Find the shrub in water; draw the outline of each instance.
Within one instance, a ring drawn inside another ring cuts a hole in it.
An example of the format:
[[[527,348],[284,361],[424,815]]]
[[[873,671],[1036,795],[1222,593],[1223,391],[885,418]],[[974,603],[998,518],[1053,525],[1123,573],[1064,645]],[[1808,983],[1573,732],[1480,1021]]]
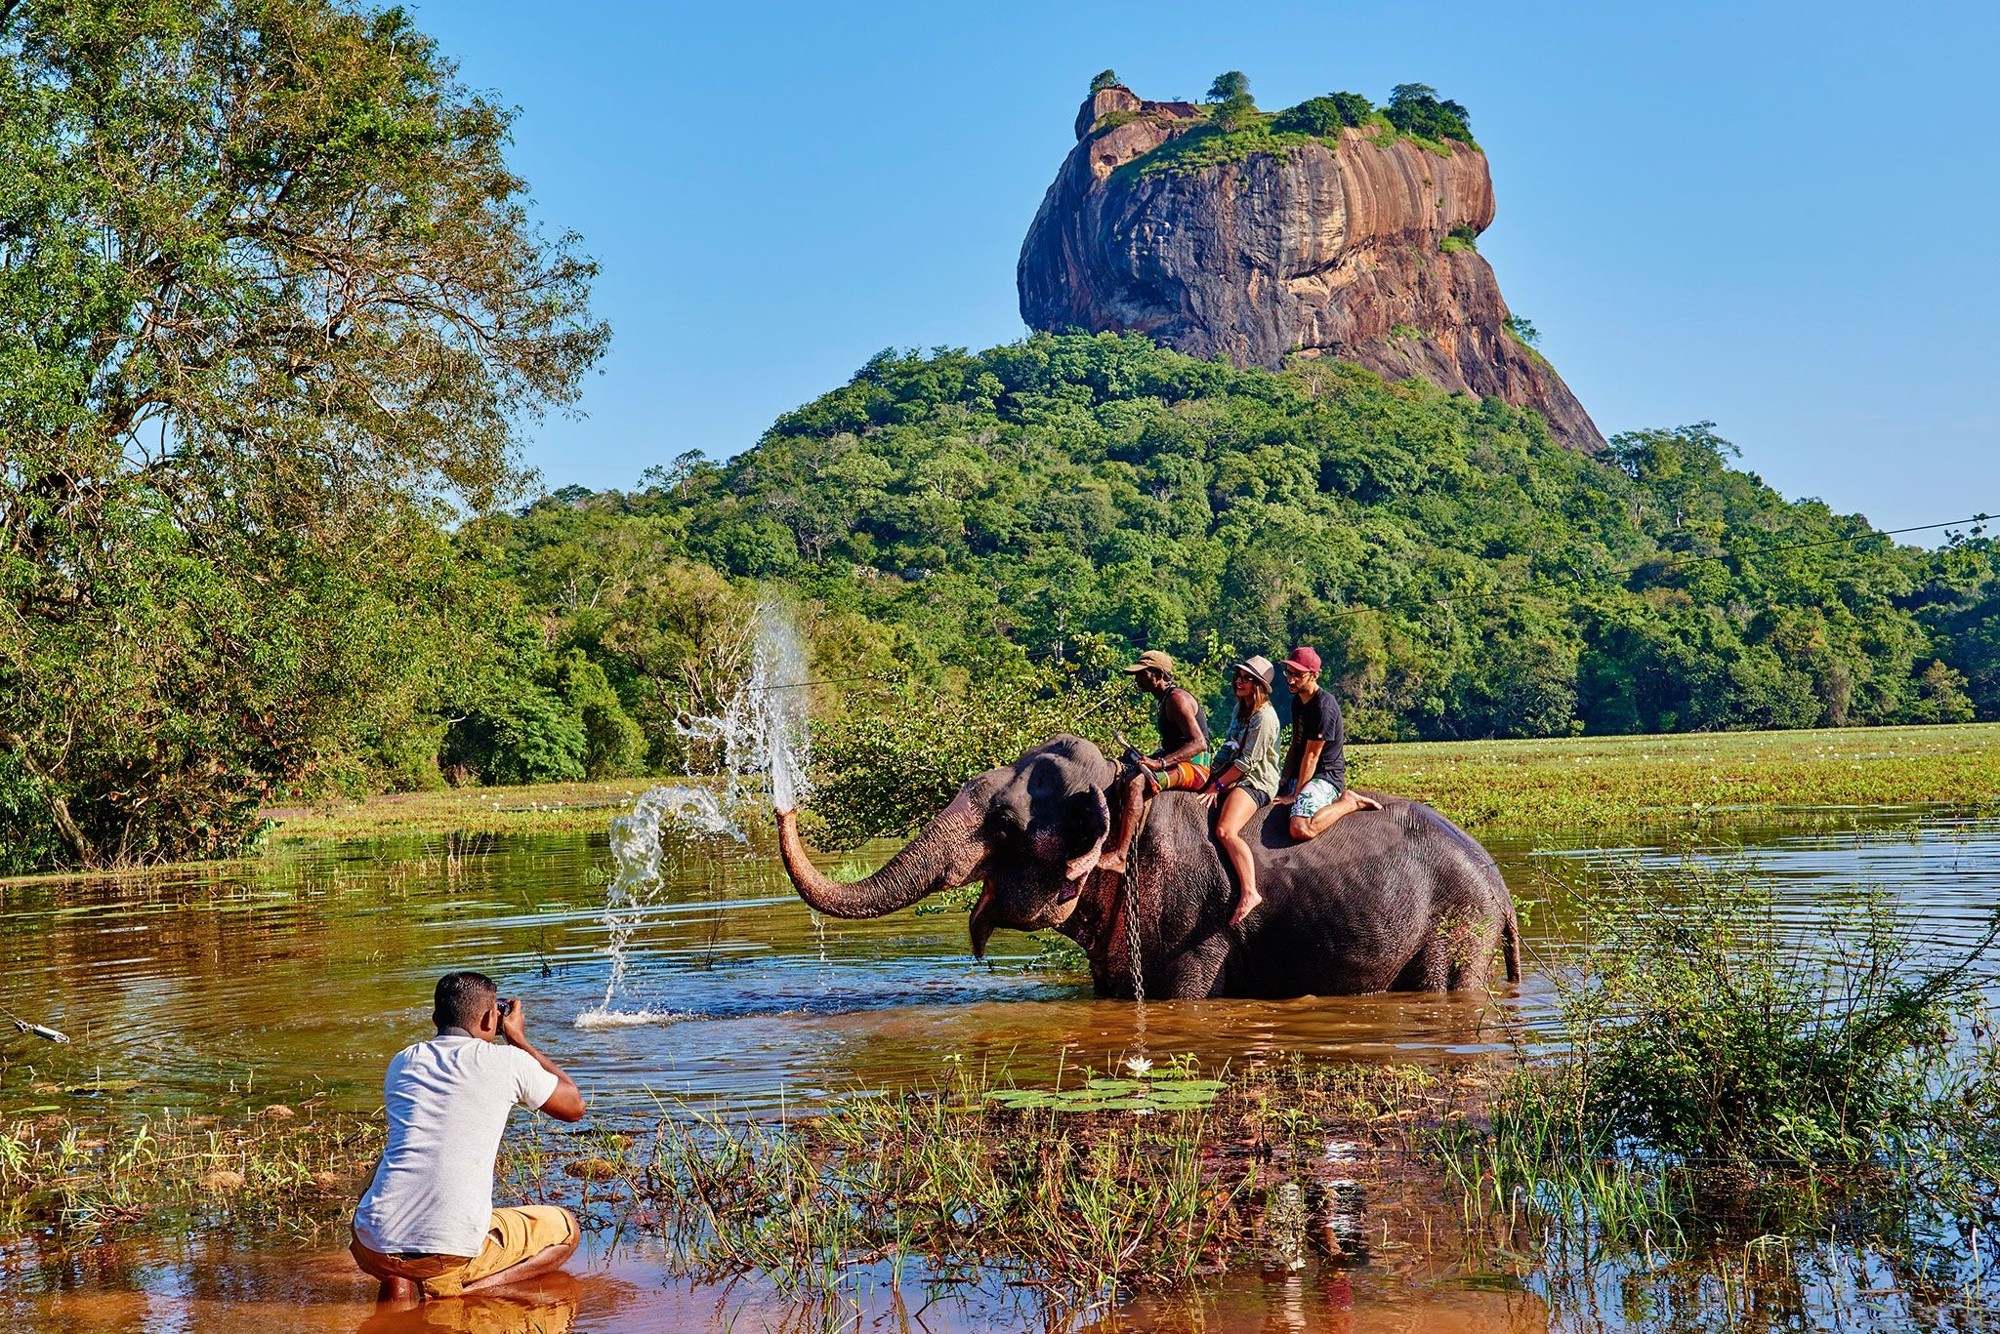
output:
[[[1578,966],[1558,981],[1564,1042],[1559,1056],[1517,1069],[1495,1097],[1491,1131],[1456,1143],[1455,1164],[1476,1185],[1519,1186],[1559,1219],[1613,1235],[1677,1230],[1690,1216],[1734,1217],[1762,1231],[1824,1231],[1826,1203],[1869,1204],[1847,1215],[1859,1225],[1917,1235],[1991,1206],[2000,1177],[1991,1127],[2000,1111],[2000,1062],[1982,1008],[1986,953],[2000,934],[2000,917],[1957,957],[1942,961],[1881,899],[1863,899],[1823,934],[1805,937],[1781,919],[1767,890],[1729,877],[1700,873],[1672,884],[1636,881],[1586,908],[1590,939]]]
[[[1991,929],[1971,955],[1945,967],[1929,966],[1888,906],[1871,899],[1844,916],[1827,938],[1790,939],[1766,892],[1714,877],[1696,876],[1673,906],[1643,900],[1598,912],[1582,980],[1564,995],[1585,1125],[1599,1146],[1638,1145],[1680,1159],[1745,1170],[1858,1166],[1925,1131],[1936,1117],[1939,1092],[1960,1085],[1961,1028],[1978,1004],[1978,960],[1994,937]]]

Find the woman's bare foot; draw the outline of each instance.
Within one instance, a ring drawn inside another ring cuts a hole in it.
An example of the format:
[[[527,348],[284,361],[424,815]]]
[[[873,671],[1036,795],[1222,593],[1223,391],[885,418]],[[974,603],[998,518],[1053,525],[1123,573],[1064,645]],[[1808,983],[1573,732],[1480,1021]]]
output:
[[[1240,926],[1244,921],[1263,901],[1261,894],[1254,888],[1248,888],[1240,899],[1234,913],[1229,921],[1229,926],[1234,927]]]

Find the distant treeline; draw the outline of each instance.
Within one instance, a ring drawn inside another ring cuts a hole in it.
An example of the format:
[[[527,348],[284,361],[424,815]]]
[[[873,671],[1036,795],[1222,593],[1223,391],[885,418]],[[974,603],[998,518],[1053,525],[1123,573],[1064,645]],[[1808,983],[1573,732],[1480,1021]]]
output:
[[[1816,501],[1790,502],[1730,462],[1736,451],[1707,425],[1620,434],[1599,460],[1556,446],[1533,415],[1328,361],[1302,361],[1279,374],[1191,360],[1134,336],[1039,336],[983,353],[879,354],[846,386],[782,417],[755,447],[721,466],[691,455],[651,471],[635,492],[566,491],[466,526],[459,547],[538,619],[551,652],[594,664],[647,736],[649,764],[674,759],[673,711],[709,707],[734,671],[716,652],[737,616],[680,610],[743,600],[750,580],[784,584],[812,608],[821,677],[870,676],[953,694],[1061,661],[1101,669],[1146,646],[1167,649],[1209,687],[1235,656],[1308,641],[1321,649],[1357,739],[1432,739],[1957,721],[2000,716],[2000,592],[1992,540],[1960,533],[1936,551],[1901,545]],[[673,653],[645,648],[672,624]]]

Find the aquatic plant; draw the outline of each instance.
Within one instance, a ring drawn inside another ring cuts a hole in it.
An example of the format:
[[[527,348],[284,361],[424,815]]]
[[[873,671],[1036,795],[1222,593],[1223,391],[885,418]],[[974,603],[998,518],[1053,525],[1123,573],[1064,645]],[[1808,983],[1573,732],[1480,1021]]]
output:
[[[1470,1209],[1534,1212],[1549,1244],[1690,1252],[1755,1238],[1835,1238],[1878,1254],[1903,1257],[1986,1248],[2000,1202],[2000,1052],[1982,1004],[2000,915],[1966,951],[1945,959],[1881,898],[1864,897],[1823,937],[1804,939],[1786,928],[1767,887],[1724,873],[1689,871],[1668,878],[1632,876],[1586,907],[1589,940],[1575,971],[1558,976],[1562,1040],[1552,1053],[1533,1053],[1493,1090],[1486,1127],[1454,1126],[1439,1143]]]

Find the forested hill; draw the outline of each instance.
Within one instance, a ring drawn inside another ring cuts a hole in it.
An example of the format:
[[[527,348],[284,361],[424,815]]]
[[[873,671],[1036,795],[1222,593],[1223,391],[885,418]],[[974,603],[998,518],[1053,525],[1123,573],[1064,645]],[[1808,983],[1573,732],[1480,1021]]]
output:
[[[1007,675],[1053,659],[1100,661],[1157,646],[1212,673],[1238,654],[1317,644],[1360,738],[1443,738],[1943,721],[2000,716],[2000,606],[1990,539],[1966,536],[1935,553],[1901,545],[1816,501],[1789,502],[1732,461],[1737,451],[1705,425],[1620,434],[1600,461],[1555,445],[1536,416],[1328,361],[1299,361],[1276,373],[1188,359],[1135,336],[1039,336],[982,353],[879,354],[846,385],[780,418],[755,447],[720,467],[690,456],[652,471],[636,493],[560,493],[517,516],[481,520],[463,538],[500,575],[523,586],[643,712],[647,666],[617,645],[644,635],[619,621],[620,560],[674,555],[742,580],[786,581],[824,610],[817,623],[840,642],[819,673],[868,672],[955,687],[971,669]],[[568,563],[568,590],[537,589],[535,571]]]

